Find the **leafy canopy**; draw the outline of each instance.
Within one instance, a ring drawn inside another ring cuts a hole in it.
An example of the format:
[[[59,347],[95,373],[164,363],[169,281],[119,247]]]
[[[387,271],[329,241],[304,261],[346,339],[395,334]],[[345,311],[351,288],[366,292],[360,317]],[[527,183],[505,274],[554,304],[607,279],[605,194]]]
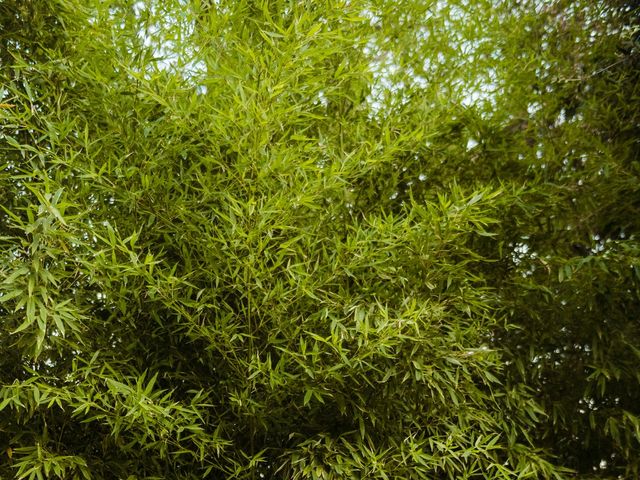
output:
[[[0,476],[10,478],[225,478],[252,479],[567,478],[576,473],[605,479],[637,476],[640,454],[639,297],[640,293],[638,112],[640,51],[636,10],[623,2],[560,1],[262,1],[146,0],[142,1],[6,0],[0,2],[0,329]]]

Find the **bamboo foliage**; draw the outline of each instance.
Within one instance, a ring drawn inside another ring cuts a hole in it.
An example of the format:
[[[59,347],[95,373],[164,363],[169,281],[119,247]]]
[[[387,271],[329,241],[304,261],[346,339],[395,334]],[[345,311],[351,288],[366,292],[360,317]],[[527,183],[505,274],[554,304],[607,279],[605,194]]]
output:
[[[0,477],[23,479],[181,478],[392,479],[433,478],[632,478],[639,473],[640,424],[638,219],[638,27],[632,6],[614,2],[406,1],[75,1],[0,1],[0,449]]]

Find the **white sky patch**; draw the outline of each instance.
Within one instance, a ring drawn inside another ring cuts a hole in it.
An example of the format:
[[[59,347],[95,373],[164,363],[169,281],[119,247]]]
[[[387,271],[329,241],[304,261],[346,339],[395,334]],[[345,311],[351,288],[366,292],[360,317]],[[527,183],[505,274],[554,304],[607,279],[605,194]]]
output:
[[[151,55],[152,61],[145,62],[143,75],[148,78],[158,71],[169,71],[177,73],[186,79],[194,79],[195,84],[197,80],[206,70],[204,62],[197,58],[196,46],[189,40],[195,33],[195,19],[191,10],[185,2],[178,2],[185,8],[171,8],[161,1],[147,0],[140,0],[132,6],[138,22],[138,37]]]
[[[529,115],[533,115],[539,111],[542,107],[542,105],[538,102],[531,102],[527,107],[527,113],[528,111]]]

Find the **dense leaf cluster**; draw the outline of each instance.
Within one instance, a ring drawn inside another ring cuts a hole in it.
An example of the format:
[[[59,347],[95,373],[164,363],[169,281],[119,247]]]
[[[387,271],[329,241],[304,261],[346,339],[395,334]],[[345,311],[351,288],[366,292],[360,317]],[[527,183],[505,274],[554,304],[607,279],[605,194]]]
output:
[[[563,1],[284,0],[268,1],[143,0],[81,1],[3,0],[0,5],[0,477],[24,479],[199,478],[374,479],[447,478],[635,478],[640,468],[640,154],[640,33],[633,5],[623,2]]]

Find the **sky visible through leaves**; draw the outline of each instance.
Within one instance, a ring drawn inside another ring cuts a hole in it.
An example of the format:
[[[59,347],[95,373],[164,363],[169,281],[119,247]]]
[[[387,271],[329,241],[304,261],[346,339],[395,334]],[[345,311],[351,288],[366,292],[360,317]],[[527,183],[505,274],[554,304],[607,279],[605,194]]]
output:
[[[640,152],[640,32],[634,3],[620,1],[456,0],[242,1],[206,0],[53,2],[0,0],[1,143],[0,186],[0,428],[0,477],[25,479],[56,478],[313,478],[635,478],[640,466],[640,326]]]

